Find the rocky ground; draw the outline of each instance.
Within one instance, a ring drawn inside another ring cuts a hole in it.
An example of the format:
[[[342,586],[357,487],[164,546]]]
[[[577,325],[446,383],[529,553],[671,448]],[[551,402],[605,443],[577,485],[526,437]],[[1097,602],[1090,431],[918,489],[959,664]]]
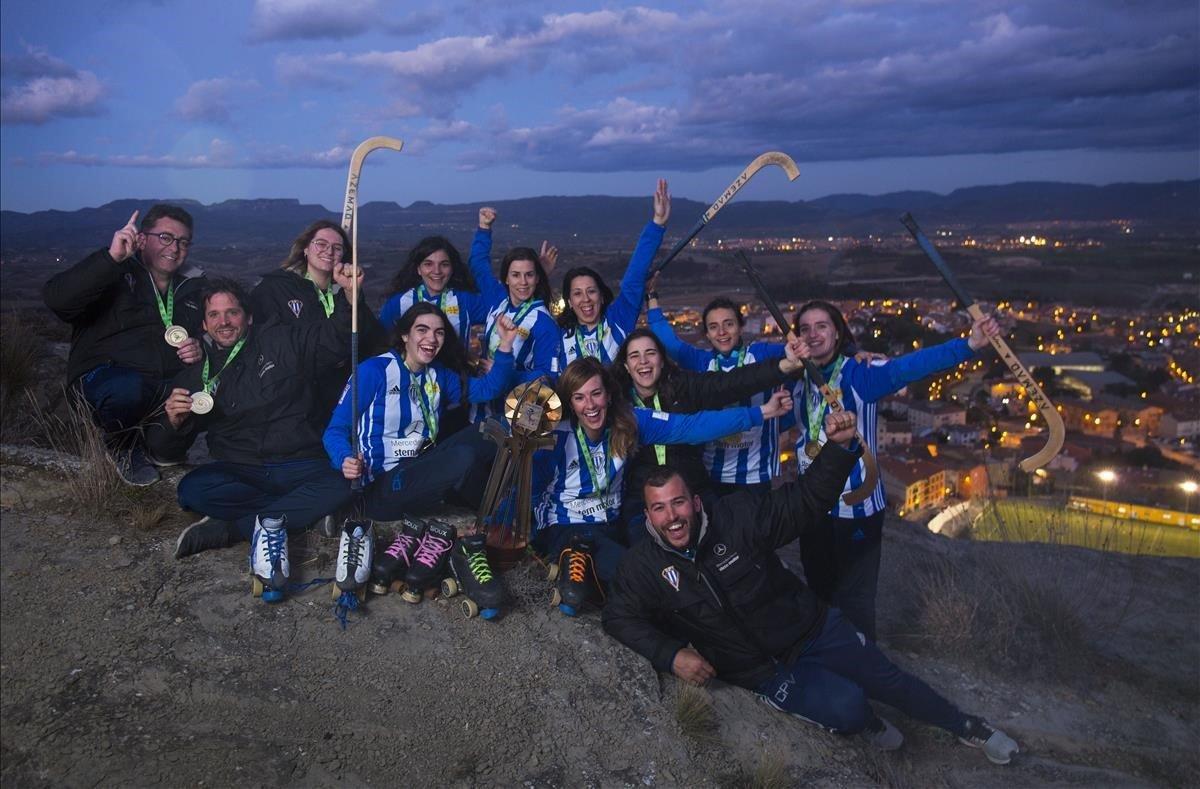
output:
[[[1183,786],[1196,782],[1200,672],[1200,563],[1184,560],[1106,557],[1104,582],[1089,581],[1096,556],[1086,551],[1020,546],[1026,553],[1059,551],[1052,570],[1095,585],[1092,603],[1121,614],[1088,623],[1076,669],[1069,658],[1052,670],[1016,650],[1008,664],[921,630],[922,569],[944,561],[969,569],[982,553],[1014,548],[941,539],[897,522],[888,524],[881,593],[882,645],[903,665],[1015,736],[1024,751],[1012,765],[998,768],[944,734],[885,710],[909,738],[899,754],[877,754],[857,740],[834,737],[768,709],[744,690],[714,682],[698,696],[713,725],[678,715],[680,687],[602,633],[596,611],[571,620],[548,606],[549,587],[536,564],[507,573],[512,603],[500,621],[465,620],[452,600],[409,605],[396,596],[372,598],[343,631],[332,617],[329,587],[315,588],[272,606],[250,597],[243,546],[175,561],[171,554],[185,515],[165,506],[156,518],[80,511],[62,496],[61,475],[81,472],[6,450],[0,489],[0,580],[3,626],[0,630],[0,783],[7,787],[128,785],[775,786]],[[302,580],[330,574],[335,542],[314,537],[293,542],[293,564]],[[154,496],[137,502],[140,513],[170,501],[177,469]]]

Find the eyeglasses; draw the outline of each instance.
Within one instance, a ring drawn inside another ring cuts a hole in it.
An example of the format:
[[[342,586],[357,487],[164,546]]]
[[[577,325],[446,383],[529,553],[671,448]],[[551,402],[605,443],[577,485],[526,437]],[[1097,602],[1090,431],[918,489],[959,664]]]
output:
[[[151,236],[157,238],[162,245],[168,247],[178,243],[180,250],[186,250],[191,246],[192,242],[191,238],[178,237],[168,232],[162,232],[160,233],[146,233],[147,236]]]
[[[340,257],[344,252],[344,246],[340,244],[334,244],[322,239],[315,239],[310,244],[320,253],[331,251],[334,257]]]

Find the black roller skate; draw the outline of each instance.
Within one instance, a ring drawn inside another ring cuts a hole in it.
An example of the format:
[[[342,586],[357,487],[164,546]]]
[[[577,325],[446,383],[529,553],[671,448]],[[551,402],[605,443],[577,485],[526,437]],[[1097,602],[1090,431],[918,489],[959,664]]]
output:
[[[385,595],[396,585],[402,584],[412,563],[415,552],[427,529],[425,521],[414,518],[405,519],[402,528],[385,548],[376,552],[371,581],[371,592],[378,595]]]
[[[494,618],[499,614],[504,594],[503,586],[499,577],[494,575],[487,560],[485,546],[486,538],[484,533],[461,537],[452,549],[449,560],[450,575],[442,581],[441,592],[446,597],[452,597],[460,592],[464,595],[462,609],[467,619],[477,615],[489,620]]]
[[[551,566],[549,574],[551,580],[556,581],[556,587],[552,595],[551,604],[556,605],[565,616],[576,616],[585,603],[592,602],[603,605],[604,594],[596,574],[592,554],[594,550],[594,541],[588,537],[576,536],[571,539],[567,547],[561,551],[556,564]]]
[[[412,564],[404,578],[407,588],[402,595],[404,601],[415,604],[420,602],[426,589],[437,586],[445,574],[447,561],[456,538],[456,530],[454,526],[437,520],[431,520],[412,557]]]

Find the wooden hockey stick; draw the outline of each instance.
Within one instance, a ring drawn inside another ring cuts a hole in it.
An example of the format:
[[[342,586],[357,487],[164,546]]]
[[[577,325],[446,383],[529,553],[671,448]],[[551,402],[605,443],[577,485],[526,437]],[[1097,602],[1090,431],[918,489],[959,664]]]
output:
[[[787,175],[790,182],[799,177],[799,169],[791,157],[781,152],[773,151],[762,154],[753,160],[713,204],[705,211],[697,222],[681,240],[677,242],[664,259],[651,267],[648,277],[653,276],[665,268],[724,206],[757,172],[768,165],[779,166]]]
[[[1061,416],[1028,370],[1002,337],[995,336],[988,339],[1006,366],[1025,389],[1026,393],[1044,419],[1049,433],[1046,443],[1040,451],[1019,462],[1020,469],[1029,474],[1051,461],[1061,451],[1065,438],[1065,428]],[[985,317],[981,308],[965,291],[936,248],[922,231],[910,213],[906,213],[900,220],[909,231],[926,255],[935,266],[962,306],[975,322]]]
[[[852,506],[863,502],[873,494],[879,482],[879,472],[876,459],[869,446],[860,433],[856,436],[862,448],[862,458],[864,465],[864,478],[858,487],[854,488],[842,495],[842,500],[847,504]],[[744,251],[739,251],[735,257],[751,281],[762,300],[785,336],[792,331],[781,309],[770,295],[758,272],[753,266],[749,257]],[[827,383],[819,367],[808,358],[802,361],[808,378],[821,394],[831,412],[842,412],[844,407]],[[817,441],[816,436],[810,436],[811,441]]]
[[[400,152],[404,144],[400,139],[383,136],[375,136],[367,139],[355,148],[350,161],[341,225],[343,230],[349,234],[352,254],[351,269],[351,356],[350,384],[351,388],[351,446],[355,448],[356,458],[362,460],[362,451],[358,441],[357,369],[359,356],[358,313],[358,274],[357,211],[358,189],[363,163],[368,154],[377,149],[384,148]],[[362,476],[352,481],[352,489],[359,490],[362,486]]]

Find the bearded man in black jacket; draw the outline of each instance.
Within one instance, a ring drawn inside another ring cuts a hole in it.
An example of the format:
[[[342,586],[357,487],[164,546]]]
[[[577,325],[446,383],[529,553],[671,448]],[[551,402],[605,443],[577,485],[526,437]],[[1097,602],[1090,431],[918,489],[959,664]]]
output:
[[[982,748],[991,762],[1006,764],[1018,750],[1013,740],[978,717],[967,715],[916,677],[902,671],[833,608],[825,605],[780,560],[775,551],[818,523],[832,507],[859,455],[854,413],[844,412],[828,414],[824,425],[829,440],[803,478],[768,492],[742,491],[719,499],[709,513],[676,470],[664,466],[647,477],[644,492],[649,536],[623,555],[601,618],[606,632],[650,661],[654,668],[698,685],[716,678],[756,691],[770,706],[842,734],[862,733],[877,747],[891,751],[904,743],[900,732],[873,712],[867,699],[879,699],[916,719],[944,728],[972,747]]]
[[[253,539],[252,554],[269,537],[273,563],[282,563],[282,576],[287,577],[286,533],[300,531],[348,502],[353,495],[347,482],[330,464],[322,443],[322,434],[310,419],[318,374],[338,363],[349,353],[350,307],[346,299],[351,284],[350,267],[342,264],[333,275],[342,289],[335,298],[342,303],[329,320],[284,326],[277,323],[257,329],[248,310],[249,298],[238,282],[212,279],[204,294],[205,360],[178,375],[164,407],[165,414],[146,434],[151,451],[180,452],[206,430],[209,450],[216,461],[193,470],[179,482],[178,498],[181,508],[207,516],[183,530],[177,543],[176,558]]]

